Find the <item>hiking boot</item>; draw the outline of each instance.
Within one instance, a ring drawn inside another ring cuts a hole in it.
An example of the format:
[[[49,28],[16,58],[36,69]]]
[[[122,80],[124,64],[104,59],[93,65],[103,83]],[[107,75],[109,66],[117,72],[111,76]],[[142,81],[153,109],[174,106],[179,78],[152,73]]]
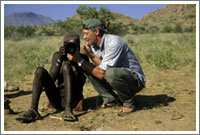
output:
[[[25,112],[20,116],[15,119],[23,123],[28,123],[33,122],[37,120],[41,119],[41,117],[39,113],[39,112],[34,109],[30,108],[27,112]]]

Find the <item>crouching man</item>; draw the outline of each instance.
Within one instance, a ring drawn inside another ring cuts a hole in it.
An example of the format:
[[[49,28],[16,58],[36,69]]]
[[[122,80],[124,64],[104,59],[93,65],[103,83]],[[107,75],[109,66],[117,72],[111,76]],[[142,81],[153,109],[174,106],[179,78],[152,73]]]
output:
[[[56,109],[60,110],[64,110],[64,112],[62,116],[63,120],[76,121],[78,120],[76,116],[74,115],[73,114],[73,109],[75,108],[81,111],[82,107],[77,105],[82,101],[83,97],[82,90],[83,92],[83,86],[85,82],[86,78],[81,67],[79,67],[77,63],[72,62],[67,59],[66,55],[69,53],[73,54],[76,51],[80,51],[80,39],[78,35],[74,33],[66,33],[64,36],[64,45],[60,47],[60,51],[54,53],[53,57],[52,58],[52,64],[50,69],[50,73],[48,73],[48,71],[42,67],[38,67],[36,70],[33,83],[32,94],[32,98],[31,105],[27,112],[25,112],[21,115],[15,119],[21,122],[26,122],[26,123],[35,121],[36,120],[41,119],[41,116],[38,111],[38,105],[41,93],[44,90],[47,96],[51,106],[52,106]],[[81,54],[80,55],[84,60],[89,61],[88,57]],[[56,80],[58,82],[57,87],[55,84]]]
[[[123,116],[124,114],[128,114],[136,110],[135,103],[135,95],[145,87],[146,80],[141,66],[139,62],[133,52],[123,40],[119,37],[115,35],[111,35],[107,33],[103,24],[99,19],[89,19],[84,22],[83,28],[83,38],[87,41],[87,45],[83,46],[83,53],[87,55],[93,63],[89,63],[83,59],[81,57],[77,51],[74,55],[67,54],[68,59],[75,62],[80,63],[83,69],[88,73],[89,73],[88,77],[91,82],[96,90],[102,98],[103,100],[102,108],[111,107],[116,104],[117,99],[119,96],[119,99],[123,105],[118,114],[119,116]],[[117,94],[113,91],[116,90]]]

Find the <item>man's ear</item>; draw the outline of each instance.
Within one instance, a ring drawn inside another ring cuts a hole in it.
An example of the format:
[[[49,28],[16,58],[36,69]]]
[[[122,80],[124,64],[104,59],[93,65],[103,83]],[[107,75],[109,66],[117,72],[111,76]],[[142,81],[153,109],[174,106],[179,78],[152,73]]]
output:
[[[95,33],[97,37],[98,35],[99,37],[100,31],[99,29],[95,29]]]

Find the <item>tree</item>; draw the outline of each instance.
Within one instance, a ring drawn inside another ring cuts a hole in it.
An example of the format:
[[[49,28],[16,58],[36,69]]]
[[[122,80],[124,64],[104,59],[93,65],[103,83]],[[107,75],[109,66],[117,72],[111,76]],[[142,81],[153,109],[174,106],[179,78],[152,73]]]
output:
[[[81,22],[79,20],[71,18],[67,18],[65,22],[64,21],[65,32],[73,32],[80,33],[82,29],[81,24]]]
[[[26,26],[25,29],[26,33],[25,31],[25,37],[30,37],[34,36],[36,30],[32,27],[30,26]]]
[[[77,13],[80,17],[81,21],[82,21],[92,18],[98,18],[98,12],[96,8],[88,7],[86,5],[83,5],[79,6],[79,7],[76,11]]]
[[[109,29],[111,27],[109,27],[111,22],[113,21],[113,23],[115,19],[116,19],[114,15],[111,13],[109,9],[102,7],[100,7],[100,11],[98,12],[98,16],[101,21],[105,23],[105,27]]]
[[[111,25],[110,27],[112,21],[113,23],[115,19],[116,19],[114,15],[113,16],[113,12],[112,14],[109,9],[102,7],[101,6],[99,10],[95,9],[97,8],[88,7],[85,5],[81,5],[76,11],[79,16],[80,16],[81,22],[82,22],[88,19],[95,18],[100,19],[108,30],[109,31],[111,27]]]

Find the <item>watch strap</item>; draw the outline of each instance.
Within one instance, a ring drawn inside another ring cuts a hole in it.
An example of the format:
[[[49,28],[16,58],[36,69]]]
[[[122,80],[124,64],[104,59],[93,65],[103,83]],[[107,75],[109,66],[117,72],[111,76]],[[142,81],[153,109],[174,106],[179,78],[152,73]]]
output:
[[[78,61],[78,66],[80,66],[81,67],[83,62],[86,60],[82,59],[81,59],[79,63]]]

